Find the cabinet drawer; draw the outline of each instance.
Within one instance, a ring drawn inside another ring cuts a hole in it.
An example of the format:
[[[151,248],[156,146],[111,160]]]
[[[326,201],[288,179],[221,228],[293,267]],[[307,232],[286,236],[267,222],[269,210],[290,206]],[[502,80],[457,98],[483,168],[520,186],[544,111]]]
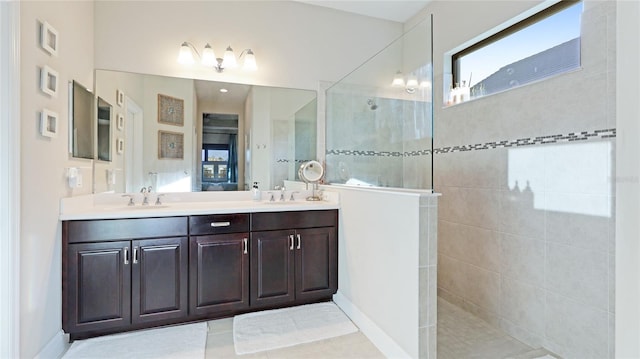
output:
[[[63,222],[63,237],[67,236],[69,243],[74,243],[91,242],[105,240],[115,240],[137,238],[145,238],[183,236],[187,235],[188,223],[187,217],[164,217],[162,218],[111,219],[97,220],[89,220],[67,221]]]
[[[278,230],[282,229],[303,228],[328,227],[337,226],[337,210],[321,210],[317,211],[266,212],[262,213],[252,213],[251,230],[255,231]]]
[[[249,214],[222,214],[218,215],[190,216],[189,225],[191,235],[210,234],[220,234],[246,232],[249,232]]]

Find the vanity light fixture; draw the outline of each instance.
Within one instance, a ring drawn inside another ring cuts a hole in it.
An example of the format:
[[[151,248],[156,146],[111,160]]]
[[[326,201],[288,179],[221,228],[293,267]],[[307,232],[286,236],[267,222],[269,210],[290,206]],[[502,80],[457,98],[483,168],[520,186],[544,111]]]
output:
[[[406,82],[404,76],[401,71],[397,71],[392,80],[391,86],[397,88],[403,88],[407,93],[411,94],[415,93],[418,88],[429,88],[431,85],[427,79],[423,79],[419,80],[418,77],[412,74],[406,77]]]
[[[216,71],[220,73],[227,69],[233,69],[238,67],[238,62],[233,50],[230,46],[227,47],[222,58],[216,57],[216,56],[211,45],[207,43],[202,51],[202,57],[193,44],[185,41],[182,44],[179,51],[178,60],[179,63],[185,65],[191,65],[195,63],[193,52],[200,58],[202,65],[209,67],[213,67]],[[242,69],[246,71],[257,71],[257,65],[255,55],[251,49],[245,49],[240,53],[239,58],[244,58]]]

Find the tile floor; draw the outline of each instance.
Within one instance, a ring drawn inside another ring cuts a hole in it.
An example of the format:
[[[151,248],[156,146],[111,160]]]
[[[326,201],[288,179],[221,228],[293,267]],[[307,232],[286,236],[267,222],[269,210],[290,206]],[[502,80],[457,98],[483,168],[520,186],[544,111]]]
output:
[[[524,344],[466,311],[438,297],[437,359],[512,359],[557,358],[544,349],[535,349]],[[206,359],[222,359],[231,358],[254,359],[286,359],[290,358],[321,359],[327,358],[336,359],[380,359],[384,358],[383,354],[360,332],[302,345],[252,354],[237,356],[234,349],[233,338],[233,318],[210,321],[206,347]]]
[[[544,349],[535,349],[511,337],[501,330],[494,327],[470,313],[448,302],[442,298],[438,298],[437,327],[437,359],[516,359],[557,358]]]

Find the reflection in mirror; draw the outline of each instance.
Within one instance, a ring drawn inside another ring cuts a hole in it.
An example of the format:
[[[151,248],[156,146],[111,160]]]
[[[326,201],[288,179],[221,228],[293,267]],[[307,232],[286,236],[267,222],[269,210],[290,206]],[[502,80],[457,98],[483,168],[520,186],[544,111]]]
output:
[[[137,192],[143,187],[151,186],[159,192],[173,192],[215,190],[248,190],[248,184],[258,182],[261,189],[270,189],[288,179],[295,180],[298,166],[303,161],[316,158],[316,91],[278,88],[187,79],[104,70],[96,70],[96,94],[108,102],[114,103],[117,91],[125,94],[124,105],[115,107],[114,115],[124,115],[124,126],[114,131],[116,138],[124,138],[124,152],[115,154],[110,163],[95,162],[95,192]],[[170,108],[163,109],[159,98],[172,98]],[[104,184],[102,173],[115,173],[115,179]],[[166,141],[159,133],[171,133],[171,139]],[[160,117],[170,113],[169,121]]]
[[[97,159],[104,161],[111,161],[111,120],[112,106],[108,103],[98,96],[97,111]]]
[[[70,82],[70,110],[72,127],[70,126],[71,132],[69,137],[71,142],[70,145],[71,152],[73,157],[90,159],[94,159],[94,122],[93,118],[94,98],[93,93],[76,81]]]

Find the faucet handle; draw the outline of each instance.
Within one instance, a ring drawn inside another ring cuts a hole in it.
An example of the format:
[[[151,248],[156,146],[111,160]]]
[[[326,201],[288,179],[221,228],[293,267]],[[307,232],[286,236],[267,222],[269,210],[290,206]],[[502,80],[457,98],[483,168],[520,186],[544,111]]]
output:
[[[135,204],[133,198],[133,196],[129,194],[123,194],[122,197],[129,197],[129,201],[127,205],[130,206],[134,206]]]

